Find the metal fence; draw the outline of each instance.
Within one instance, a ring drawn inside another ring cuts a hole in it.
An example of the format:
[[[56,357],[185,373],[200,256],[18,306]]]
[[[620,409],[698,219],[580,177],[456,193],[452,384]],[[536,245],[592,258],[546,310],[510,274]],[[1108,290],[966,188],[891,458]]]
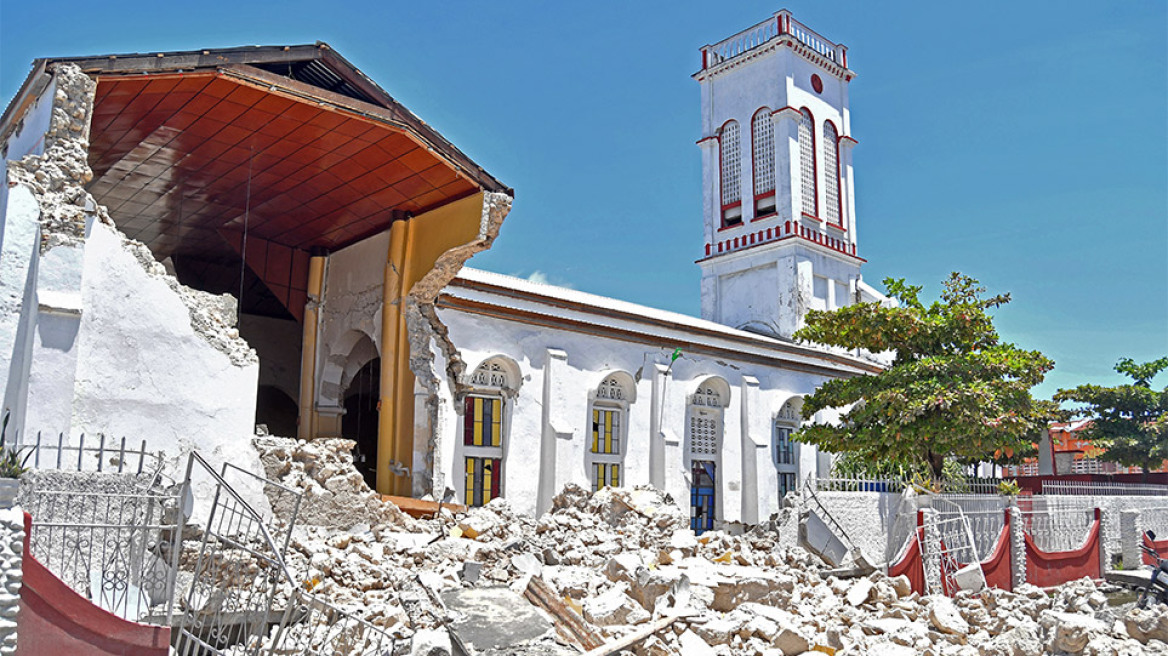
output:
[[[938,491],[949,494],[968,494],[991,495],[999,494],[999,485],[1002,479],[992,478],[973,478],[927,482],[922,485],[913,482],[895,478],[874,479],[870,478],[829,477],[825,478],[809,478],[816,492],[879,492],[900,493],[907,489],[915,489],[921,491]]]
[[[22,504],[33,519],[29,540],[31,553],[49,570],[73,589],[104,609],[126,619],[138,621],[148,616],[170,622],[178,551],[173,545],[182,530],[181,502],[185,493],[185,484],[163,487],[159,478],[123,477],[117,491],[82,491],[59,485],[63,479],[52,478],[40,483],[36,490],[22,495]]]
[[[181,597],[181,615],[176,626],[175,653],[184,656],[231,654],[235,656],[292,656],[312,654],[324,656],[392,654],[396,645],[393,637],[381,629],[303,590],[303,582],[289,571],[283,557],[296,514],[282,526],[271,524],[228,483],[225,476],[245,476],[261,483],[269,494],[296,496],[295,508],[299,510],[299,491],[258,477],[231,465],[225,465],[220,474],[193,452],[188,464],[188,481],[195,466],[214,481],[215,491],[208,518],[197,549],[183,554],[182,569],[191,573],[191,583]]]
[[[34,441],[22,442],[15,438],[15,449],[26,466],[35,469],[51,469],[73,471],[144,474],[158,471],[162,465],[162,453],[147,451],[145,439],[139,445],[127,444],[127,438],[109,439],[103,434],[87,436],[84,432],[76,437],[76,444],[71,443],[75,440],[59,432],[55,438],[38,432]],[[4,437],[0,434],[0,448],[5,446]]]
[[[922,553],[925,560],[925,581],[929,594],[954,594],[960,587],[955,578],[959,570],[965,565],[979,562],[979,558],[968,519],[960,510],[956,509],[954,514],[946,518],[934,511],[925,511],[923,521],[923,536]]]
[[[1114,482],[1078,481],[1065,481],[1043,480],[1041,484],[1041,492],[1045,495],[1107,496],[1163,496],[1168,497],[1168,485],[1122,483]]]

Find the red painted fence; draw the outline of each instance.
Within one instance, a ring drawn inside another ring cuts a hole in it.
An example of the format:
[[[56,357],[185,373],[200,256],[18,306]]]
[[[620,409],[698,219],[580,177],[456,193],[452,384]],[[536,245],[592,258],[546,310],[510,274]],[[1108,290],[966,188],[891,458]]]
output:
[[[1168,558],[1168,539],[1158,540],[1150,540],[1147,535],[1143,534],[1141,538],[1144,545],[1155,550],[1159,555],[1161,559]],[[1141,550],[1142,561],[1146,565],[1157,565],[1151,555]]]
[[[1012,516],[1009,509],[1006,509],[1003,527],[988,558],[981,563],[987,586],[1008,591],[1013,591],[1011,538]]]
[[[900,561],[888,567],[888,576],[893,577],[904,575],[908,577],[912,591],[922,595],[926,594],[926,590],[922,555],[920,549],[920,544],[923,538],[923,529],[918,528],[915,535],[910,537],[904,555]],[[918,525],[920,520],[918,510]]]
[[[169,650],[170,628],[141,624],[123,619],[99,607],[73,590],[32,556],[29,545],[32,518],[25,512],[25,535],[23,559],[23,582],[18,629],[17,656],[71,655],[76,656],[166,656]]]
[[[1039,587],[1049,587],[1085,577],[1096,579],[1102,578],[1100,549],[1101,511],[1096,507],[1094,520],[1090,526],[1085,544],[1075,550],[1059,552],[1047,552],[1038,548],[1029,532],[1024,534],[1026,554],[1026,582]]]

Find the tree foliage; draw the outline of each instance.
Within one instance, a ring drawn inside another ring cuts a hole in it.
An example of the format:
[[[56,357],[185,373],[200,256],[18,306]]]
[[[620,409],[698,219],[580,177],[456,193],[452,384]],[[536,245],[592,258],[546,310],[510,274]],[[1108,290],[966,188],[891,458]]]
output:
[[[1087,384],[1070,389],[1059,390],[1054,397],[1056,401],[1083,404],[1066,412],[1066,418],[1082,417],[1091,419],[1091,424],[1080,432],[1081,437],[1107,450],[1107,459],[1126,465],[1142,467],[1145,473],[1159,466],[1168,456],[1168,386],[1158,391],[1152,387],[1152,380],[1162,371],[1168,368],[1168,356],[1151,362],[1136,363],[1129,358],[1120,359],[1114,369],[1132,379],[1133,383],[1111,387]]]
[[[985,290],[973,279],[955,272],[945,281],[940,300],[927,305],[919,299],[922,287],[906,285],[903,279],[885,279],[888,294],[899,301],[899,307],[885,307],[878,303],[859,303],[830,312],[809,311],[805,327],[795,333],[798,339],[844,348],[894,352],[892,365],[878,374],[829,380],[803,403],[803,416],[808,419],[822,408],[848,408],[837,425],[815,424],[804,427],[795,438],[833,452],[855,452],[871,461],[926,462],[934,477],[940,478],[946,457],[964,460],[991,459],[995,452],[1012,454],[1029,448],[1054,414],[1054,403],[1034,400],[1030,391],[1054,365],[1039,351],[1027,351],[1000,340],[988,311],[1009,302],[1009,294],[982,298]]]

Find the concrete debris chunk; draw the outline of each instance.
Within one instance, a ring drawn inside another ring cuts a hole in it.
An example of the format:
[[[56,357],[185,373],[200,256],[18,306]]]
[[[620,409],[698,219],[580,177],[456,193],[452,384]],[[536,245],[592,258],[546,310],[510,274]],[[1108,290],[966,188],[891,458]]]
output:
[[[1123,625],[1128,635],[1143,644],[1148,644],[1152,639],[1168,644],[1168,606],[1160,604],[1145,610],[1133,609],[1123,618]]]

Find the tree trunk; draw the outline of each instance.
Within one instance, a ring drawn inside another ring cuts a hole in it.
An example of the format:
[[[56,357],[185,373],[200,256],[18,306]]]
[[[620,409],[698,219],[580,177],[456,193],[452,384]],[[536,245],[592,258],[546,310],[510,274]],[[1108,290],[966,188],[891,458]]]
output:
[[[944,462],[944,456],[929,450],[926,455],[927,460],[932,473],[934,480],[939,481],[942,479],[942,474]]]

